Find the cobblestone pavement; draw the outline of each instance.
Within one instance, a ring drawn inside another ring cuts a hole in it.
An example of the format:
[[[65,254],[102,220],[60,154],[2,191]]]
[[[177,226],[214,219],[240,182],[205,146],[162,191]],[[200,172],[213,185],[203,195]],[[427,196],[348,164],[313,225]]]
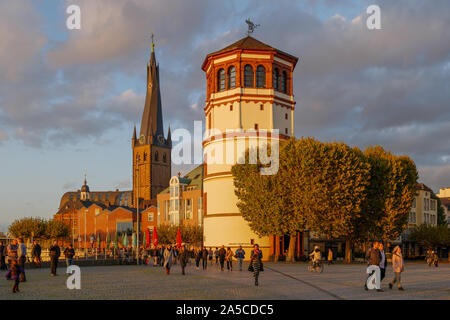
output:
[[[393,274],[389,266],[383,285],[384,292],[364,291],[363,286],[366,277],[364,265],[326,265],[322,274],[308,272],[306,264],[265,263],[265,271],[261,273],[259,288],[254,286],[252,274],[246,270],[248,265],[244,263],[244,271],[221,271],[214,265],[208,265],[207,271],[197,270],[194,264],[187,266],[187,276],[182,276],[178,264],[173,267],[169,276],[165,275],[163,268],[150,266],[98,266],[81,268],[81,290],[68,290],[66,284],[65,267],[58,268],[59,276],[49,277],[49,269],[27,269],[27,282],[20,284],[21,293],[11,294],[12,281],[0,279],[0,299],[215,299],[219,300],[224,299],[445,299],[450,300],[450,264],[442,264],[437,268],[430,268],[422,262],[406,262],[406,271],[401,275],[405,292],[388,289],[388,282],[392,280]]]

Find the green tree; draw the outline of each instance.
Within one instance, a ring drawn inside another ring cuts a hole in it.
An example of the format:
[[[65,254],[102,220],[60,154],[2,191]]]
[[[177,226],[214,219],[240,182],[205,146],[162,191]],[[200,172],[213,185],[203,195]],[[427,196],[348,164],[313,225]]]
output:
[[[450,229],[446,226],[442,225],[434,226],[427,224],[422,224],[415,228],[412,229],[408,237],[410,241],[414,241],[419,243],[429,249],[432,249],[436,247],[443,246],[450,246]]]
[[[406,228],[408,221],[408,217],[415,194],[418,175],[415,164],[408,156],[396,156],[379,146],[367,147],[364,152],[368,162],[371,166],[370,180],[366,200],[363,207],[368,214],[364,216],[368,218],[362,221],[365,227],[361,228],[361,232],[369,239],[376,239],[393,240],[399,237]]]
[[[40,218],[26,217],[28,218],[17,219],[10,225],[8,229],[10,234],[11,234],[15,237],[21,237],[25,239],[31,239],[32,237],[37,238],[43,237],[45,234],[46,222],[44,219]]]
[[[52,219],[52,220],[47,221],[45,231],[45,235],[48,239],[57,238],[65,238],[69,237],[70,231],[69,227],[64,223],[60,221]]]
[[[446,217],[444,208],[441,201],[437,196],[437,224],[440,225],[447,226],[448,224],[447,217]]]

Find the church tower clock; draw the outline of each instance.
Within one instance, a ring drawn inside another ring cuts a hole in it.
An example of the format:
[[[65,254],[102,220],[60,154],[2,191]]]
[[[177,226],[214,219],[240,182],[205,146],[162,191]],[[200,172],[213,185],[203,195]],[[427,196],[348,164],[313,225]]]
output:
[[[156,195],[169,186],[171,174],[171,152],[172,144],[170,131],[169,127],[167,139],[164,134],[162,108],[159,75],[159,66],[156,62],[154,44],[152,41],[151,48],[151,56],[150,61],[147,65],[147,83],[145,104],[138,138],[136,134],[136,127],[134,130],[132,139],[133,159],[133,199],[134,207],[137,207],[138,199],[140,208],[145,208],[151,205],[156,205]]]

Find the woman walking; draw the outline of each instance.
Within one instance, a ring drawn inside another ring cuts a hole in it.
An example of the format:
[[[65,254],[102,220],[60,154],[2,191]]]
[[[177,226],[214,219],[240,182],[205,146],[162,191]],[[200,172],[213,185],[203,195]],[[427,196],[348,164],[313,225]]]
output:
[[[174,257],[174,254],[171,245],[169,244],[165,250],[164,253],[164,265],[166,272],[167,275],[171,274],[170,273],[170,269],[172,265]]]
[[[252,271],[255,279],[255,286],[259,286],[258,279],[262,264],[261,259],[262,261],[262,253],[259,249],[259,245],[255,243],[254,249],[251,253],[251,259],[250,263],[249,270]]]
[[[202,255],[202,250],[200,250],[197,246],[194,251],[195,255],[196,269],[199,270],[199,266]]]
[[[230,271],[230,270],[233,271],[232,264],[233,253],[231,249],[230,248],[229,246],[227,249],[226,256],[227,270]]]
[[[401,274],[404,270],[404,263],[400,247],[396,246],[393,251],[392,258],[392,264],[393,270],[395,274],[395,277],[391,283],[389,283],[389,287],[391,290],[393,286],[397,281],[398,289],[402,291],[404,290],[401,283]]]

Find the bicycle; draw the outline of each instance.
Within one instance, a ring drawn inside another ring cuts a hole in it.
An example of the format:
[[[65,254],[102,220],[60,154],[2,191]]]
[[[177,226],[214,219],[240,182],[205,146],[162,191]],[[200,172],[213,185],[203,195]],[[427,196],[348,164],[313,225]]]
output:
[[[322,273],[324,269],[324,264],[322,260],[320,260],[316,262],[316,266],[314,266],[314,262],[310,259],[308,267],[308,271],[311,272],[318,271],[316,272]]]

